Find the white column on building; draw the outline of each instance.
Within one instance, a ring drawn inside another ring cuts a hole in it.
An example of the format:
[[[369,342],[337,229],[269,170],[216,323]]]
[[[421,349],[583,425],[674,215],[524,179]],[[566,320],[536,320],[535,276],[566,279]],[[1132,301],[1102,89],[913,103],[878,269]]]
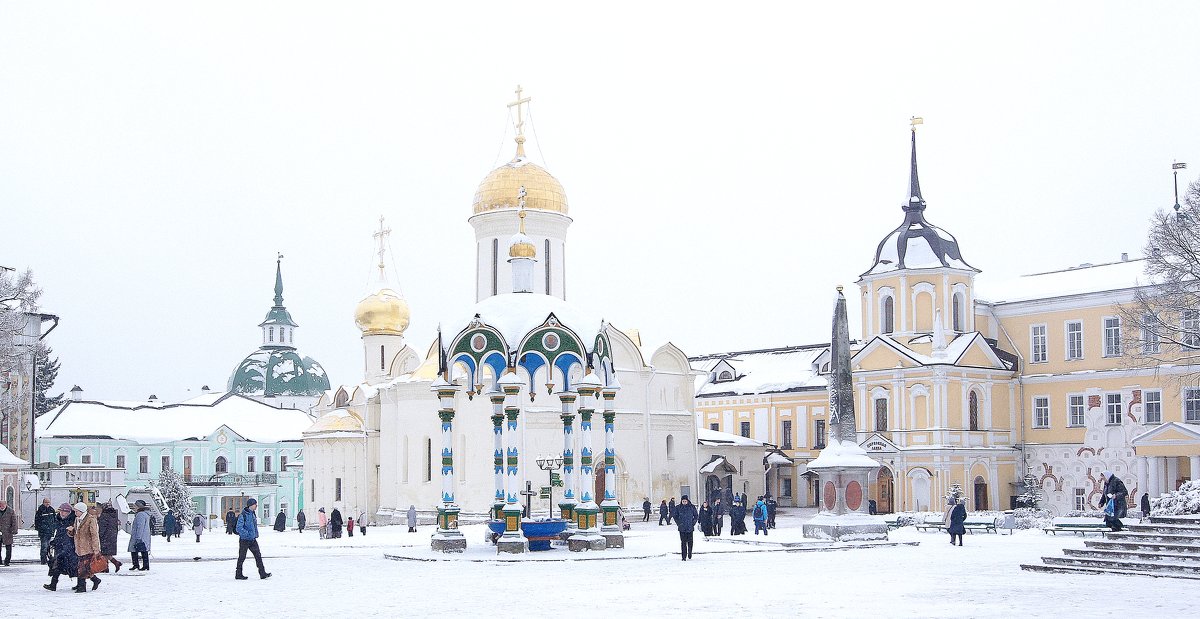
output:
[[[502,509],[506,502],[505,483],[505,458],[503,438],[504,414],[503,407],[505,398],[504,393],[500,392],[491,395],[490,400],[493,406],[493,414],[491,418],[493,423],[494,467],[494,482],[495,486],[492,517],[496,519],[503,519]]]
[[[1136,464],[1137,484],[1141,492],[1150,493],[1149,472],[1148,457],[1136,457]]]
[[[576,495],[576,486],[574,414],[573,407],[576,400],[576,394],[569,392],[560,392],[559,396],[561,404],[561,418],[563,425],[563,473],[562,477],[564,488],[563,498],[559,505],[561,517],[569,521],[569,528],[574,528],[575,518],[575,507],[578,503]]]
[[[1163,474],[1162,457],[1148,457],[1147,460],[1149,467],[1149,492],[1152,497],[1159,497],[1163,492]]]
[[[1194,481],[1200,478],[1200,455],[1189,456],[1189,475],[1191,480]]]
[[[1175,489],[1177,480],[1179,479],[1179,457],[1170,456],[1165,458],[1166,464],[1166,480],[1165,491],[1171,491]]]

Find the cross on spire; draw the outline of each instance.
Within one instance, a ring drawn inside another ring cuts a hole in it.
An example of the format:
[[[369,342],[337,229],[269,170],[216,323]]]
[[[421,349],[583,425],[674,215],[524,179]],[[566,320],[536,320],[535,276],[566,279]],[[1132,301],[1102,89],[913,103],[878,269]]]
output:
[[[515,90],[516,100],[507,104],[507,108],[516,108],[516,119],[514,125],[516,134],[515,139],[517,146],[516,158],[523,158],[525,154],[523,145],[525,141],[523,130],[524,121],[522,111],[522,106],[527,104],[531,101],[531,97],[522,97],[523,88],[519,84]]]
[[[381,214],[379,218],[379,230],[371,235],[377,240],[377,251],[379,260],[378,265],[381,275],[385,267],[384,255],[386,250],[387,238],[392,229],[385,227],[384,218]]]

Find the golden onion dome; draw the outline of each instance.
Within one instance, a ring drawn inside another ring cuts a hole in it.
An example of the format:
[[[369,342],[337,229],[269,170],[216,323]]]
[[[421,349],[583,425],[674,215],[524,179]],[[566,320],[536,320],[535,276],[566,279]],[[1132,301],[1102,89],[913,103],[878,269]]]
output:
[[[536,258],[536,248],[532,241],[525,233],[524,221],[527,215],[524,209],[524,201],[523,199],[521,209],[518,214],[520,219],[520,225],[518,233],[510,238],[509,253],[510,258]]]
[[[526,189],[525,208],[568,214],[567,198],[561,184],[545,169],[527,160],[519,153],[516,158],[490,172],[479,185],[474,198],[473,209],[474,214],[497,210],[518,208],[518,192],[521,187]]]
[[[385,287],[367,296],[358,303],[355,312],[355,323],[364,335],[403,335],[410,322],[410,309],[404,298],[398,293],[390,288]]]

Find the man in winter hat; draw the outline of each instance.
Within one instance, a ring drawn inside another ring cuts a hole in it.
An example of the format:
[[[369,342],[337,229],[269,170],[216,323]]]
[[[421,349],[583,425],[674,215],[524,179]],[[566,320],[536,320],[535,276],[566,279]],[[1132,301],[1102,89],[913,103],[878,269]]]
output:
[[[697,507],[691,504],[687,495],[683,495],[675,511],[674,520],[680,536],[681,550],[681,558],[685,561],[691,559],[692,555],[694,530],[698,517]]]
[[[257,510],[257,501],[253,497],[246,500],[246,506],[237,520],[236,529],[239,536],[239,549],[235,575],[235,579],[240,580],[248,579],[243,573],[243,566],[248,551],[252,553],[261,579],[269,578],[271,573],[266,572],[257,540],[258,534],[256,510]]]

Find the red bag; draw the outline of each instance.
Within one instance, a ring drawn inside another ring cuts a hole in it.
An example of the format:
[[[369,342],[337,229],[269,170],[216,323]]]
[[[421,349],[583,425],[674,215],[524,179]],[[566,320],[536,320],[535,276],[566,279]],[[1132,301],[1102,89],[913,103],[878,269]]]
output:
[[[99,554],[94,554],[92,561],[92,570],[93,574],[100,573],[105,573],[109,572],[109,557]]]

